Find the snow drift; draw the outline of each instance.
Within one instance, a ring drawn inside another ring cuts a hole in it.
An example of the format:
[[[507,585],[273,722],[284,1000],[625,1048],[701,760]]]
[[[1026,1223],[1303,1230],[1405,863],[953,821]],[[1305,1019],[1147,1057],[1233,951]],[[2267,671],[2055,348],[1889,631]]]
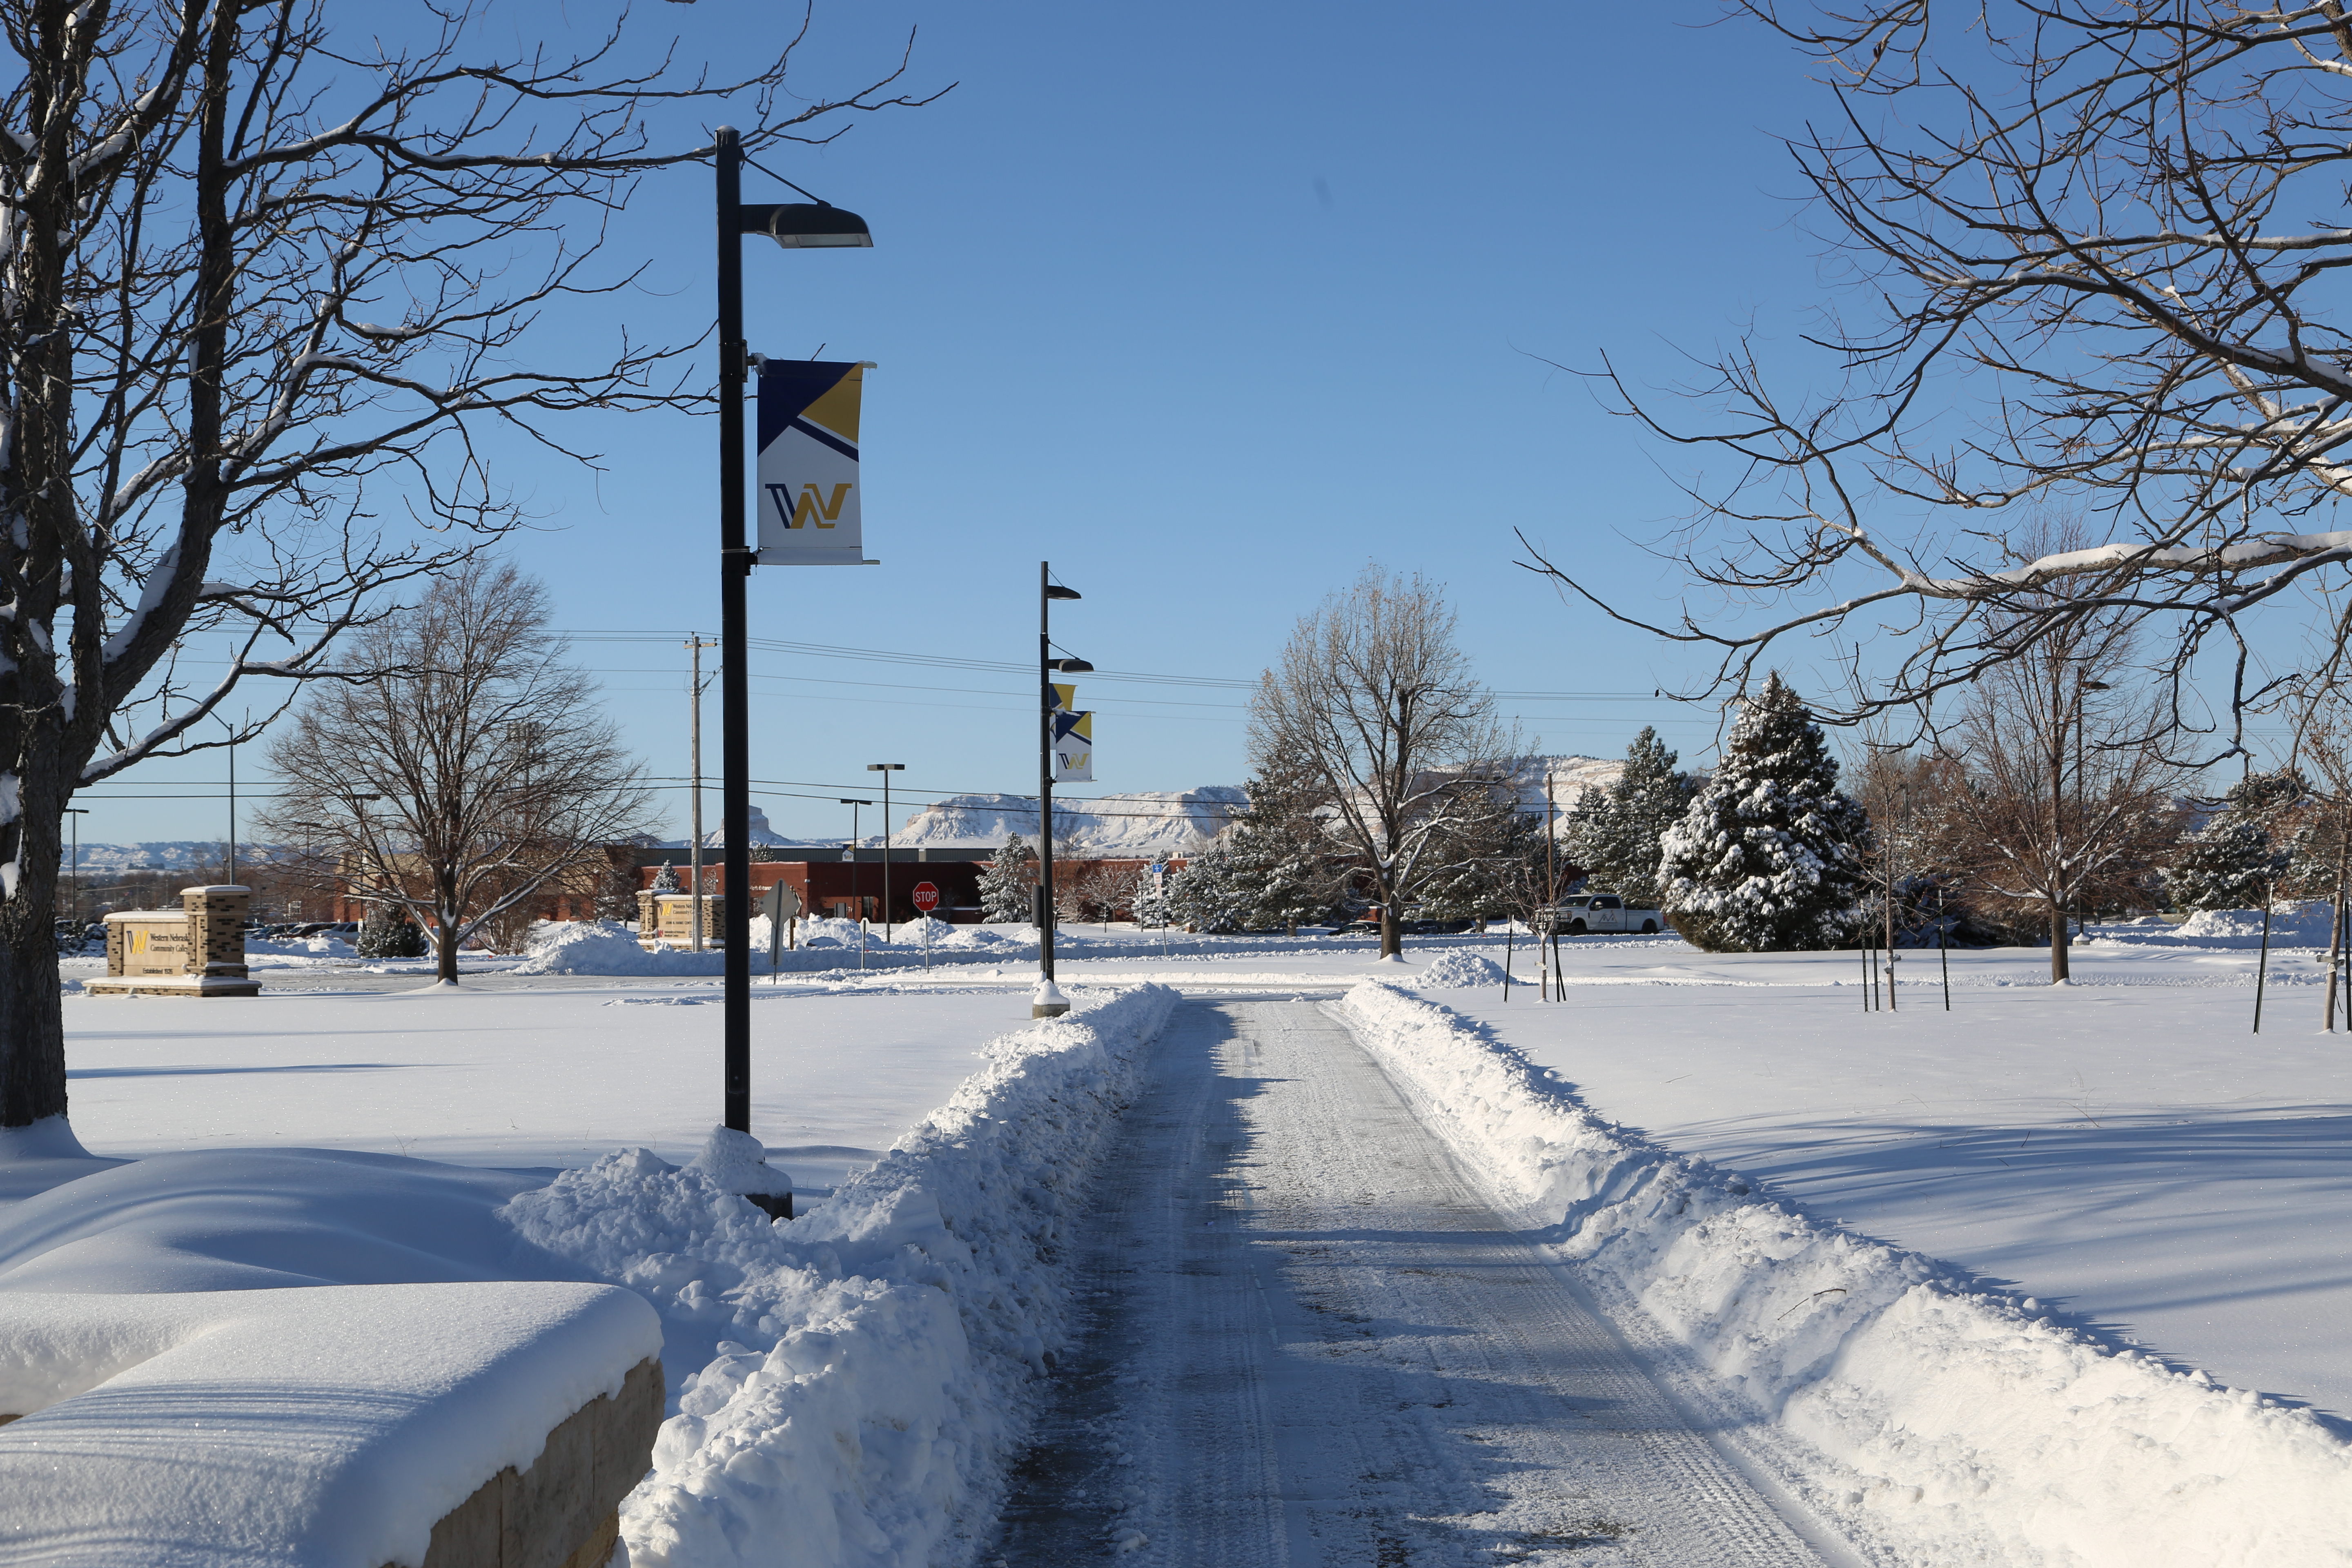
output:
[[[1062,1245],[1080,1190],[1141,1052],[1165,1024],[1176,993],[1152,984],[1118,994],[1074,991],[1075,1012],[999,1038],[982,1050],[988,1064],[877,1163],[811,1215],[777,1226],[693,1169],[676,1169],[642,1150],[618,1153],[514,1200],[503,1212],[528,1240],[646,1295],[666,1320],[665,1357],[680,1396],[656,1447],[655,1471],[623,1507],[623,1530],[635,1565],[803,1564],[835,1568],[969,1561],[1026,1426],[1031,1381],[1066,1332]]]
[[[1442,1008],[1384,984],[1361,982],[1339,1006],[1370,1050],[1500,1199],[1555,1235],[1584,1280],[1636,1335],[1654,1327],[1664,1359],[1692,1362],[1717,1389],[1779,1425],[1774,1464],[1800,1471],[1814,1506],[1906,1564],[2013,1563],[2088,1568],[2267,1568],[2345,1562],[2352,1498],[2352,1448],[2313,1416],[2130,1350],[2116,1350],[2048,1320],[2033,1299],[1983,1289],[1953,1266],[1871,1241],[1757,1194],[1738,1174],[1659,1147],[1592,1114],[1559,1079]]]

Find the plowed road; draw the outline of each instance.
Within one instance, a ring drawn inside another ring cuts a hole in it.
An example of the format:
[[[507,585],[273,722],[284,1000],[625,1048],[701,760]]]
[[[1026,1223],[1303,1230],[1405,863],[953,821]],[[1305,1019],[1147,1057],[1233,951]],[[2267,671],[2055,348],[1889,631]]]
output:
[[[1178,1009],[1097,1184],[1082,1260],[1092,1327],[1057,1378],[1057,1401],[1015,1481],[997,1542],[982,1561],[1027,1568],[1103,1561],[1187,1568],[1435,1568],[1453,1564],[1841,1565],[1857,1561],[1784,1497],[1769,1498],[1659,1390],[1559,1265],[1494,1212],[1348,1031],[1310,1001],[1192,1001]]]

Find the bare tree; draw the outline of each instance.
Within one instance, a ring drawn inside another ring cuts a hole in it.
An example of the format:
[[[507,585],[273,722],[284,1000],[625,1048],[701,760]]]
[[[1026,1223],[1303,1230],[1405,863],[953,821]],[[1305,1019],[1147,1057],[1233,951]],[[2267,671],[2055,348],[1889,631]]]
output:
[[[440,980],[456,984],[459,947],[561,879],[605,857],[605,845],[640,832],[650,796],[585,673],[564,663],[565,645],[549,632],[545,590],[512,568],[477,558],[436,583],[420,605],[353,633],[349,658],[356,672],[404,669],[321,686],[269,744],[269,764],[283,782],[264,826],[332,855],[360,897],[410,911],[436,940]]]
[[[2171,735],[2214,725],[2188,684],[2193,662],[2210,647],[2228,667],[2219,757],[2242,752],[2244,710],[2260,697],[2240,618],[2300,585],[2341,595],[2352,532],[2331,530],[2335,507],[2352,489],[2352,342],[2333,283],[2352,258],[2352,227],[2304,216],[2337,210],[2352,167],[2352,18],[2339,0],[2253,7],[2222,0],[2052,6],[2010,0],[1946,8],[1925,0],[1854,0],[1839,9],[1738,0],[1740,7],[1797,42],[1832,83],[1833,112],[1790,145],[1858,307],[1811,338],[1843,363],[1844,382],[1826,396],[1780,388],[1748,342],[1704,363],[1693,384],[1654,399],[1604,361],[1599,374],[1622,411],[1668,440],[1726,461],[1721,479],[1694,478],[1695,521],[1667,548],[1704,597],[1659,635],[1717,650],[1717,680],[1742,686],[1781,638],[1883,626],[1899,644],[1843,718],[1916,705],[2112,615],[2148,627],[2144,644],[2171,683],[2159,720]],[[2095,521],[2082,547],[2040,551],[2005,520],[2055,510]],[[1573,573],[1534,552],[1528,563],[1600,605]],[[1670,404],[1717,408],[1711,428]],[[1725,612],[1761,604],[1761,625]],[[2346,652],[2338,620],[2329,662]]]
[[[577,53],[518,37],[484,0],[376,5],[339,33],[323,0],[135,5],[124,0],[0,0],[9,79],[0,95],[0,1126],[64,1114],[66,1070],[54,953],[47,927],[64,811],[74,792],[148,759],[254,739],[285,700],[257,703],[252,721],[208,740],[195,729],[249,676],[306,679],[329,668],[333,639],[373,617],[381,592],[446,568],[519,521],[487,477],[478,439],[491,431],[588,461],[557,427],[570,411],[708,407],[707,384],[675,349],[583,328],[582,309],[631,287],[634,268],[600,263],[604,227],[644,173],[713,156],[701,120],[725,104],[743,121],[749,152],[809,139],[815,121],[894,104],[882,84],[845,100],[782,100],[791,32],[746,51],[759,64],[729,77],[676,65],[671,43],[636,37],[616,6]],[[194,680],[179,660],[194,633],[234,654],[226,676]]]
[[[1481,792],[1461,787],[1465,774],[1507,775],[1520,747],[1496,718],[1493,697],[1475,678],[1454,638],[1455,617],[1433,584],[1367,567],[1352,585],[1299,621],[1276,668],[1265,671],[1252,709],[1250,754],[1259,773],[1304,765],[1318,776],[1332,800],[1334,835],[1352,855],[1381,909],[1381,953],[1400,953],[1399,913],[1445,860],[1447,837],[1480,809]]]
[[[2122,672],[2128,636],[2116,616],[2104,622],[2074,624],[2067,636],[2045,640],[2032,657],[1990,670],[1975,689],[1961,725],[1937,750],[1938,780],[1930,804],[1913,798],[1937,820],[1938,858],[1968,878],[1973,900],[2035,912],[2049,931],[2053,984],[2069,980],[2069,917],[2147,895],[2147,884],[2179,837],[2181,814],[2173,793],[2181,774],[2146,742],[2151,716],[2101,677]]]

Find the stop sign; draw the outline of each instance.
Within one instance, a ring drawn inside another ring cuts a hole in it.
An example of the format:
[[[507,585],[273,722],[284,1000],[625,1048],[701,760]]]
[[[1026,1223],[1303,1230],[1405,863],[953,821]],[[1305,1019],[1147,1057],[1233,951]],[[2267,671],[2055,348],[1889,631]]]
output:
[[[940,894],[935,885],[926,881],[916,884],[910,895],[916,908],[927,914],[940,903]]]

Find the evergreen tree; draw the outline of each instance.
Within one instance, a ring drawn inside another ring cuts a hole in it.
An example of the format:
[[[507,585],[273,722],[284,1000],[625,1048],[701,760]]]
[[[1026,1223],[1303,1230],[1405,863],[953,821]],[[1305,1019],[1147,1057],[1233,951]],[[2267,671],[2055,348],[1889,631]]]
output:
[[[1708,952],[1782,951],[1819,947],[1836,940],[1863,891],[1872,831],[1863,807],[1836,790],[1839,767],[1799,700],[1775,672],[1746,705],[1727,742],[1722,761],[1679,822],[1664,836],[1658,867],[1662,909],[1686,940]]]
[[[1231,828],[1189,853],[1184,868],[1169,880],[1168,898],[1174,917],[1205,932],[1229,933],[1247,929],[1256,904],[1256,889],[1244,879],[1250,868]]]
[[[2273,829],[2307,793],[2307,785],[2295,770],[2248,774],[2225,792],[2223,809],[2190,839],[2167,876],[2167,890],[2176,906],[2193,910],[2258,907],[2273,885],[2289,871],[2294,856],[2277,845]]]
[[[1140,928],[1157,928],[1171,924],[1175,915],[1166,887],[1167,872],[1157,878],[1145,868],[1136,872],[1126,895],[1126,903],[1137,926]]]
[[[1025,923],[1033,918],[1033,885],[1027,869],[1037,858],[1019,834],[1012,834],[982,875],[978,885],[983,921],[989,923]]]
[[[1294,932],[1298,924],[1318,922],[1328,917],[1335,889],[1334,848],[1321,811],[1328,795],[1320,781],[1303,770],[1264,768],[1244,786],[1249,804],[1220,838],[1225,855],[1223,873],[1239,888],[1247,903],[1234,929],[1266,930],[1280,927]]]
[[[1658,869],[1661,845],[1665,834],[1683,820],[1699,786],[1689,774],[1675,771],[1676,753],[1665,748],[1652,727],[1644,726],[1629,747],[1624,770],[1604,789],[1587,789],[1563,816],[1561,847],[1568,858],[1586,871],[1591,889],[1617,892],[1634,907],[1663,908]]]
[[[426,955],[427,946],[423,931],[402,910],[390,904],[380,901],[370,903],[354,944],[361,956],[370,958],[415,958]]]
[[[680,885],[674,866],[667,860],[656,873],[650,885],[650,890],[657,893],[680,891]]]

